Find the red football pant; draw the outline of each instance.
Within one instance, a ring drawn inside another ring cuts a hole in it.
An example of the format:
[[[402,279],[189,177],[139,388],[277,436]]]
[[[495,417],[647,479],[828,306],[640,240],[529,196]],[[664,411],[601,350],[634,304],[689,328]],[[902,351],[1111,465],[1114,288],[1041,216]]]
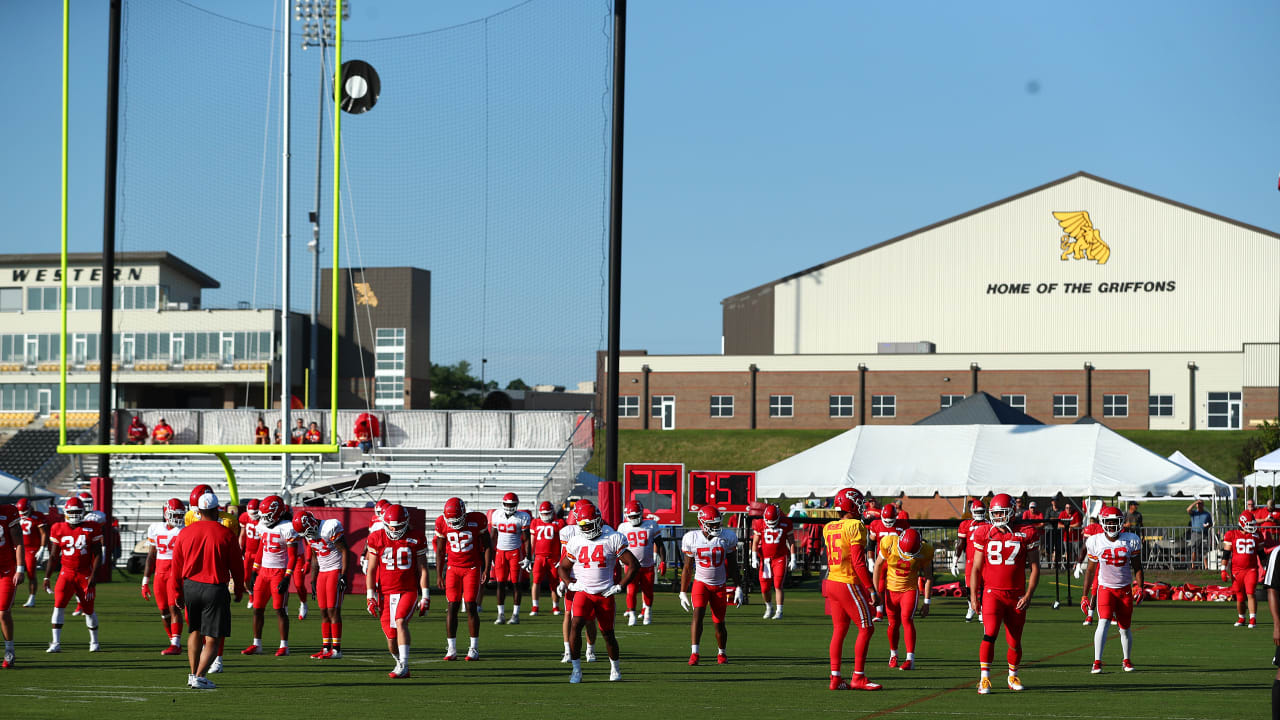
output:
[[[287,606],[288,592],[281,593],[277,591],[280,582],[285,576],[285,568],[260,568],[252,592],[252,603],[254,609],[265,609],[268,597],[272,602],[272,608],[277,610]]]
[[[1252,597],[1255,593],[1258,580],[1258,569],[1256,567],[1242,571],[1233,569],[1233,581],[1231,586],[1231,590],[1234,594],[1237,602],[1244,602],[1248,597]]]
[[[395,639],[397,627],[407,624],[416,608],[418,596],[416,591],[397,592],[383,593],[381,600],[382,612],[380,618],[384,635],[389,639]]]
[[[601,631],[612,631],[614,627],[615,609],[615,602],[614,597],[605,597],[583,591],[579,591],[574,594],[572,605],[573,618],[582,618],[586,623],[595,618]]]
[[[470,605],[474,605],[479,591],[479,583],[481,572],[480,568],[457,568],[449,565],[446,570],[445,590],[447,602],[452,603],[464,600]]]
[[[916,589],[907,591],[899,592],[891,590],[887,592],[885,603],[885,609],[887,617],[887,634],[890,650],[896,653],[898,645],[898,630],[900,624],[903,628],[903,632],[907,653],[913,653],[915,648],[916,631],[913,618],[918,594]]]
[[[16,588],[14,584],[13,579],[16,574],[16,566],[0,572],[0,612],[9,611],[11,607]]]
[[[558,557],[554,556],[540,555],[534,555],[531,571],[531,581],[534,586],[539,585],[545,579],[553,591],[558,584],[558,577],[557,573]]]
[[[866,591],[860,585],[823,580],[826,613],[832,618],[833,630],[829,650],[831,672],[838,674],[840,671],[844,641],[851,623],[857,624],[858,632],[855,646],[854,673],[861,674],[864,670],[866,655],[873,632],[872,619],[873,612]]]
[[[308,591],[306,584],[308,563],[304,557],[299,557],[295,562],[292,575],[294,588],[300,599],[304,602]]]
[[[773,587],[775,579],[777,579],[777,586],[781,586],[785,577],[788,558],[781,556],[770,558],[762,558],[760,563],[759,572],[760,587],[762,593],[768,592]]]
[[[340,568],[328,571],[323,571],[318,573],[314,588],[316,600],[319,608],[324,609],[341,608],[343,597],[338,593],[337,582],[341,574]]]
[[[637,594],[641,595],[645,606],[653,605],[654,593],[653,589],[654,581],[654,566],[639,568],[633,579],[632,583],[627,586],[626,606],[628,611],[634,612],[636,607],[636,598]]]
[[[54,590],[54,602],[56,608],[65,608],[73,597],[78,601],[84,614],[89,615],[94,613],[95,592],[91,586],[89,577],[72,572],[63,570],[59,574]],[[12,579],[6,583],[12,588]]]
[[[29,578],[34,578],[37,565],[36,556],[40,548],[38,547],[24,546],[24,552],[25,568]]]
[[[1002,624],[1005,628],[1006,640],[1008,645],[1007,660],[1009,665],[1016,668],[1020,663],[1022,654],[1021,637],[1026,618],[1026,612],[1017,610],[1016,605],[1023,592],[1015,590],[1002,590],[984,589],[981,610],[984,629],[984,636],[980,646],[980,662],[989,666],[994,657],[994,639],[997,635]]]
[[[1098,609],[1099,617],[1113,622],[1122,629],[1127,629],[1131,623],[1133,604],[1132,585],[1119,588],[1100,587],[1097,596]]]
[[[500,550],[495,551],[493,574],[494,581],[499,583],[506,582],[516,583],[520,581],[520,562],[522,558],[522,549]]]
[[[709,585],[695,579],[692,590],[692,604],[694,608],[709,607],[712,620],[714,624],[720,624],[724,622],[726,606],[726,601],[721,592],[723,585]]]

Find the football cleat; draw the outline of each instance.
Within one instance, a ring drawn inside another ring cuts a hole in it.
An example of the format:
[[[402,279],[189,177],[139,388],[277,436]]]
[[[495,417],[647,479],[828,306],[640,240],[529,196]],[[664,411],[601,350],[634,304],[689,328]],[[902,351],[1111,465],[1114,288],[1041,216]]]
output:
[[[446,653],[441,660],[446,661],[456,661],[458,656],[456,652],[452,652],[450,653]]]
[[[593,646],[589,645],[585,648],[584,658],[585,662],[591,663],[596,661],[597,657]]]
[[[89,652],[92,653],[98,652],[100,649],[100,644],[96,641],[94,641],[89,644],[88,649]]]
[[[625,613],[627,620],[627,625],[632,626],[636,625],[636,615],[633,611],[629,611]]]
[[[572,660],[570,651],[566,650],[564,653],[560,662],[563,663],[568,663]]]
[[[223,661],[221,656],[217,656],[211,664],[208,673],[219,673],[223,672]]]
[[[882,689],[882,685],[870,681],[864,676],[854,675],[850,683],[850,689],[854,690],[877,691]]]
[[[195,676],[194,681],[191,687],[197,689],[216,689],[216,684],[209,680],[207,677]]]
[[[621,680],[622,678],[619,668],[611,668],[609,679],[610,682],[616,682]]]
[[[981,678],[977,688],[978,694],[985,695],[991,693],[991,683],[989,678]]]
[[[342,659],[342,654],[341,650],[331,649],[324,659]]]
[[[909,659],[904,661],[900,664],[898,669],[902,671],[908,671],[913,669],[913,660]]]
[[[576,684],[581,683],[582,677],[582,673],[580,668],[576,668],[571,671],[569,682],[572,684]]]
[[[696,652],[690,655],[688,663],[691,667],[699,664],[699,656]]]
[[[1086,617],[1082,624],[1084,626],[1090,626],[1093,622],[1093,617],[1091,614],[1086,616]]]
[[[298,620],[302,621],[306,620],[308,613],[308,605],[303,604],[299,606]]]
[[[1022,691],[1024,687],[1017,675],[1009,675],[1007,678],[1007,683],[1010,690],[1017,691]]]
[[[392,671],[387,674],[390,679],[405,679],[410,677],[410,672],[408,668],[399,664],[398,663]]]
[[[506,624],[511,625],[515,625],[520,623],[520,619],[518,614],[514,614],[508,619]]]
[[[1244,625],[1244,618],[1240,618],[1234,623],[1233,627],[1240,627]]]
[[[647,610],[643,612],[642,623],[644,625],[651,625],[651,616],[650,611]]]
[[[506,619],[503,614],[498,614],[495,619],[493,624],[497,625],[501,625],[506,624]]]
[[[278,657],[289,656],[289,648],[285,647],[281,647],[276,651],[275,656]]]
[[[897,655],[891,655],[888,661],[888,667],[892,669],[899,667],[899,660]]]
[[[15,665],[15,653],[11,651],[5,653],[3,660],[0,664],[0,669],[12,669]]]
[[[562,613],[559,607],[553,605],[552,612],[553,616],[558,616]]]
[[[1131,672],[1135,670],[1133,663],[1127,658],[1123,660],[1123,670],[1126,672]]]
[[[240,652],[244,655],[257,655],[262,654],[262,649],[260,645],[251,645]]]
[[[309,657],[312,659],[324,659],[328,656],[329,650],[327,649],[323,649],[313,654]]]
[[[470,648],[467,653],[465,657],[465,661],[479,661],[479,654],[477,648]]]
[[[163,656],[168,656],[177,655],[181,654],[181,648],[177,645],[170,644],[163,650],[159,653]]]
[[[765,604],[762,619],[771,619],[773,611],[772,606],[768,604]]]
[[[1091,674],[1098,674],[1102,673],[1103,663],[1099,660],[1095,660],[1092,665]]]
[[[832,675],[829,684],[829,689],[834,691],[837,690],[846,690],[850,689],[849,684],[837,675]]]
[[[537,607],[533,607],[529,613],[528,616],[530,617],[534,617],[538,616],[539,610]]]
[[[728,664],[728,659],[726,654],[722,653],[717,653],[717,664],[723,665],[724,664]]]
[[[783,618],[783,610],[780,606],[775,609],[772,620],[779,620]]]
[[[35,595],[30,595],[28,599],[21,607],[35,607],[36,603],[35,602]]]
[[[1256,619],[1251,618],[1248,622],[1248,626],[1247,624],[1248,629],[1256,629]]]

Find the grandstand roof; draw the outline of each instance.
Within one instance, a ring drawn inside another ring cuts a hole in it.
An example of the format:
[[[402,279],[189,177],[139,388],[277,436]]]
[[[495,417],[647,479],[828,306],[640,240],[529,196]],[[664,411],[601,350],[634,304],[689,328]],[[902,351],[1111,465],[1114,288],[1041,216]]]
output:
[[[164,251],[146,251],[144,252],[120,252],[115,255],[115,262],[127,264],[131,263],[144,264],[154,263],[167,266],[180,273],[196,281],[204,289],[220,289],[220,282],[174,255]],[[57,253],[21,253],[3,255],[3,261],[7,264],[57,265],[61,263],[61,255]],[[102,256],[100,253],[68,253],[68,264],[73,265],[100,264]]]

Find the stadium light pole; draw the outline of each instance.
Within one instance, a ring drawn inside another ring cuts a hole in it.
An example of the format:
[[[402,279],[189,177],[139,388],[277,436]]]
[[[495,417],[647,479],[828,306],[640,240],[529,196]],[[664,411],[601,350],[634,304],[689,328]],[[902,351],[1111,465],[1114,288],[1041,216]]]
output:
[[[620,306],[623,164],[625,72],[626,0],[614,0],[614,31],[611,166],[609,268],[609,312],[607,389],[605,413],[606,419],[606,481],[618,481],[618,405],[620,358]]]
[[[102,287],[103,301],[100,319],[99,354],[99,417],[98,440],[100,445],[110,445],[111,416],[114,404],[112,394],[112,338],[113,326],[116,202],[116,187],[118,152],[118,132],[119,82],[122,0],[111,0],[109,10],[108,90],[107,99],[102,257]],[[98,458],[97,477],[110,477],[109,454],[100,454]],[[64,429],[66,424],[65,392],[60,401],[60,419]],[[61,311],[65,312],[66,297],[64,292]],[[65,346],[62,351],[65,360]],[[65,445],[65,435],[61,440]],[[65,326],[63,336],[65,344]]]

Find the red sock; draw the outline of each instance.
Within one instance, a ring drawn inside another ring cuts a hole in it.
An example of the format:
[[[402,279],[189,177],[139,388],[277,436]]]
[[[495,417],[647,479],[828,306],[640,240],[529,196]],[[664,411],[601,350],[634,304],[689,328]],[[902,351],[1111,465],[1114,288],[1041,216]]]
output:
[[[170,635],[180,637],[182,633],[183,623],[179,620],[172,623],[170,627]]]
[[[994,647],[992,642],[984,639],[980,644],[980,663],[989,666],[993,659],[994,655]]]
[[[332,644],[334,648],[340,648],[342,631],[342,622],[333,622],[331,625],[331,634]]]
[[[849,628],[849,622],[847,617],[842,616],[833,616],[833,628],[829,651],[831,672],[837,674],[840,670],[843,644]]]
[[[898,647],[898,626],[893,615],[889,615],[886,631],[890,650],[895,655]]]
[[[1007,651],[1007,661],[1011,668],[1017,668],[1020,664],[1022,654],[1020,645],[1013,647],[1009,647]]]
[[[332,638],[331,627],[331,623],[327,621],[322,621],[322,643],[327,647],[330,643]]]
[[[860,628],[856,639],[854,669],[855,674],[862,674],[864,670],[865,661],[870,642],[873,634],[873,628]]]

